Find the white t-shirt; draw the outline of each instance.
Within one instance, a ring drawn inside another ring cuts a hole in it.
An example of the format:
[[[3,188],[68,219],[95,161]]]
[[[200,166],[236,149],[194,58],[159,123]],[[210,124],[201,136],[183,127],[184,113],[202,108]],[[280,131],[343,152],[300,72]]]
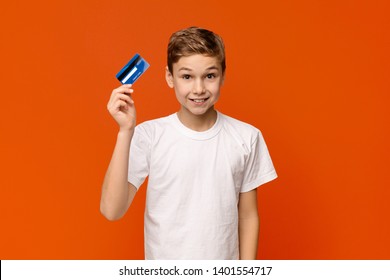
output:
[[[249,191],[277,177],[264,140],[260,131],[252,126],[222,114],[218,112],[217,121],[209,130],[202,132],[193,131],[182,124],[176,114],[143,123],[137,126],[131,143],[128,180],[138,189],[148,176],[145,217],[145,259],[239,259],[238,230],[238,202],[240,193]]]

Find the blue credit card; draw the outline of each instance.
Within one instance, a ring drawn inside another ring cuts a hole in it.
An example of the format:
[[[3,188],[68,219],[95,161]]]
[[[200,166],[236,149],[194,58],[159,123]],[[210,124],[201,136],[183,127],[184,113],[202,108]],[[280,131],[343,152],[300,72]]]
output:
[[[139,54],[135,54],[135,56],[120,70],[116,76],[117,79],[123,84],[133,84],[149,67],[150,66],[147,61],[142,58]]]

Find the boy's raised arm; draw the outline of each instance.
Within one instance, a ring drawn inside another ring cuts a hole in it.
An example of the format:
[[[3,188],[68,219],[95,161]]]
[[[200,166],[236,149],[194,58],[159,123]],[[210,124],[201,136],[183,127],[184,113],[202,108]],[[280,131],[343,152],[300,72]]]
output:
[[[136,193],[136,188],[128,182],[127,178],[130,146],[136,123],[136,113],[134,103],[131,97],[133,90],[130,85],[123,85],[113,91],[107,106],[108,110],[119,126],[119,130],[116,143],[110,163],[105,175],[102,188],[100,207],[101,212],[108,220],[115,220],[119,219],[125,214],[133,199]]]
[[[259,223],[259,219],[257,205],[257,190],[256,189],[244,193],[240,193],[238,209],[239,219],[239,252],[241,260],[255,260],[256,258],[258,245]]]

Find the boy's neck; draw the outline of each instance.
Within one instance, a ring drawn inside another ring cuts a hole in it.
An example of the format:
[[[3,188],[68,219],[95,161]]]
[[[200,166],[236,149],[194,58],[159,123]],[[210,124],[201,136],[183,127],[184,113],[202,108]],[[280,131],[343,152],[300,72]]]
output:
[[[199,115],[195,115],[185,109],[181,108],[178,112],[177,115],[181,123],[188,128],[199,132],[205,131],[211,128],[215,123],[217,119],[217,113],[215,109],[214,108],[210,108],[205,114]]]

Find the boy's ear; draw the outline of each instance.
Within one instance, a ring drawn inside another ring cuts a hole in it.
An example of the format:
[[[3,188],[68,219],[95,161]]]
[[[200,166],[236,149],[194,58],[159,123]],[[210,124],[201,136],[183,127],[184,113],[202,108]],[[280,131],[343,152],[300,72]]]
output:
[[[166,81],[169,87],[172,88],[174,87],[173,80],[173,76],[171,72],[169,70],[167,66],[166,67],[166,73],[165,75]]]

